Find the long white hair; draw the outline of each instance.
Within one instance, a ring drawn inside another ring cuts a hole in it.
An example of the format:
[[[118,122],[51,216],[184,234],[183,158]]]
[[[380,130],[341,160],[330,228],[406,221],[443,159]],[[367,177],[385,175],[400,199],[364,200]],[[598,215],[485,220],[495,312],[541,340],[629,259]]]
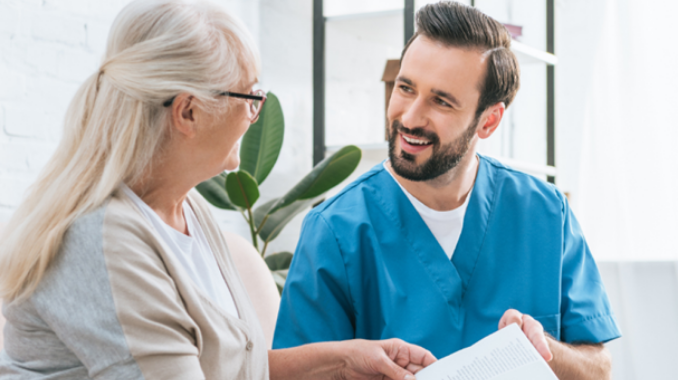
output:
[[[259,74],[259,54],[251,36],[239,21],[214,4],[202,1],[180,0],[135,0],[125,7],[115,19],[108,40],[106,53],[101,68],[83,83],[70,103],[65,119],[63,137],[56,151],[7,225],[0,240],[0,295],[6,302],[29,297],[35,290],[51,262],[57,254],[65,232],[76,218],[102,205],[122,182],[133,183],[146,171],[168,135],[171,110],[162,103],[181,93],[191,93],[206,107],[217,106],[215,92],[230,90],[243,80],[252,80]]]

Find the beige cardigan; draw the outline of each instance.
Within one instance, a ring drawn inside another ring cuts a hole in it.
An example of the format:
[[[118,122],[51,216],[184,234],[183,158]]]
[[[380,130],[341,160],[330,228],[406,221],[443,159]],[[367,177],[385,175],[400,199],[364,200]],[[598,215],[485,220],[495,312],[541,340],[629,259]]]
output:
[[[58,256],[37,290],[27,302],[6,304],[3,311],[7,319],[5,350],[0,356],[0,375],[3,379],[40,377],[49,374],[55,379],[217,379],[268,380],[267,346],[255,312],[229,253],[226,243],[204,200],[197,192],[191,191],[188,199],[216,256],[217,262],[232,293],[240,318],[235,318],[217,306],[196,286],[151,225],[123,192],[118,190],[104,206],[78,219],[66,234]]]

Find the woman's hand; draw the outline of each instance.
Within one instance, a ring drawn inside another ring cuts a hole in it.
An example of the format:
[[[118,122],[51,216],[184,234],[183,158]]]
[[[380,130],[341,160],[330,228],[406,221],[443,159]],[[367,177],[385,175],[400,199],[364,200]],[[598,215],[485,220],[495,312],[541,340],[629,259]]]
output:
[[[428,351],[420,347],[410,344],[398,339],[391,339],[382,341],[352,340],[308,344],[293,348],[269,350],[270,380],[276,380],[414,380],[413,374],[436,361],[435,357]]]
[[[341,342],[346,347],[346,365],[338,377],[343,380],[380,380],[384,379],[397,380],[415,380],[414,374],[420,370],[436,361],[436,359],[429,351],[417,346],[409,344],[399,339],[390,339],[381,341],[353,340]]]

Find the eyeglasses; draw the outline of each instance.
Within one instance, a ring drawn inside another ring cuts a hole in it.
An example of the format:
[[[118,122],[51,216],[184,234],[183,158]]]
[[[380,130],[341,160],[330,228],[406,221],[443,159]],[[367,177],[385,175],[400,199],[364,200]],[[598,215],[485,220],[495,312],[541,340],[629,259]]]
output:
[[[219,96],[225,96],[245,99],[248,102],[250,109],[251,116],[250,119],[253,124],[257,120],[260,113],[266,100],[266,96],[264,90],[257,90],[250,93],[251,94],[246,94],[226,91],[218,93]],[[167,107],[171,106],[173,102],[176,97],[172,97],[163,103],[163,107]]]

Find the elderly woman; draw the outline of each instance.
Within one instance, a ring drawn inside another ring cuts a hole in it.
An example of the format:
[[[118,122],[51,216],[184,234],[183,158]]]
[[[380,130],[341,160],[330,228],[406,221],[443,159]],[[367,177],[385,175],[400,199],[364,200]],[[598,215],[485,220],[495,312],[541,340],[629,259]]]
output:
[[[258,54],[251,38],[239,22],[212,4],[180,0],[150,1],[137,0],[125,7],[115,21],[110,34],[105,58],[100,70],[86,80],[71,103],[65,121],[65,131],[60,146],[4,232],[0,254],[0,294],[4,300],[5,351],[0,354],[1,379],[268,379],[296,379],[403,379],[435,360],[427,351],[397,340],[324,343],[268,352],[255,312],[228,252],[228,248],[204,200],[192,188],[203,180],[238,166],[237,142],[258,115],[264,94],[251,91],[258,74]]]

